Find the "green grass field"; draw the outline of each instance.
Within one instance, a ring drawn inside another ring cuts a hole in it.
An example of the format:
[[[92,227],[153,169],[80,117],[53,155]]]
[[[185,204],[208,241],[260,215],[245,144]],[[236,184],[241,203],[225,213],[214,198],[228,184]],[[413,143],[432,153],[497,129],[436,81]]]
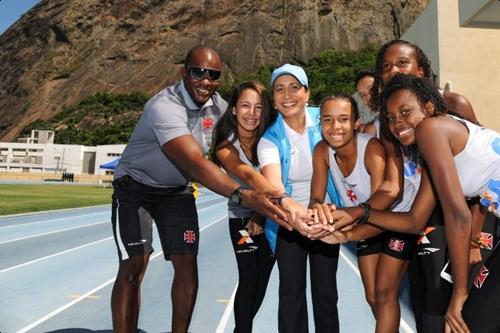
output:
[[[66,185],[33,185],[10,184],[6,185],[0,185],[0,215],[15,214],[48,210],[81,207],[111,203],[112,188],[105,188],[94,186],[74,185],[76,186]]]

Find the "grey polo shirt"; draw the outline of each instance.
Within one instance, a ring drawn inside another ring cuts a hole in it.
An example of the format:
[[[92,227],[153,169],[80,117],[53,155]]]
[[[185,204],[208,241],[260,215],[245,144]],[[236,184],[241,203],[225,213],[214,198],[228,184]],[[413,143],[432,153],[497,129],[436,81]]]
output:
[[[182,81],[159,92],[146,103],[142,114],[123,153],[122,158],[115,172],[115,179],[128,175],[138,182],[154,187],[166,187],[186,185],[189,181],[183,174],[167,157],[162,150],[162,146],[171,140],[184,135],[192,135],[202,148],[203,153],[207,153],[211,145],[212,133],[215,125],[227,108],[227,103],[217,92],[200,108],[193,102]]]

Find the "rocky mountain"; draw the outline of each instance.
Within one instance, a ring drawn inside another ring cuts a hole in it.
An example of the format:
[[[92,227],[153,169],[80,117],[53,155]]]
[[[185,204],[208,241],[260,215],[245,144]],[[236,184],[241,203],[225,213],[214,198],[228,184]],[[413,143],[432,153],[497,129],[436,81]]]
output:
[[[97,92],[121,93],[135,91],[154,92],[178,79],[186,51],[197,44],[206,44],[220,51],[224,64],[224,78],[229,79],[233,76],[256,69],[265,64],[275,65],[288,61],[305,62],[319,52],[328,49],[355,50],[369,46],[375,46],[401,35],[431,0],[254,0],[250,1],[240,0],[42,0],[0,36],[0,141],[10,141],[16,138],[24,127],[37,120],[47,120],[60,112],[67,106]]]

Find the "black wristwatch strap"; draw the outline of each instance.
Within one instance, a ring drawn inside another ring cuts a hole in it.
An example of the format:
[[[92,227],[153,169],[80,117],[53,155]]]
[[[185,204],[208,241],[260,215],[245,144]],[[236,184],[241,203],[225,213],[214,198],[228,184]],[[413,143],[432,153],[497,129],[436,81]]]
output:
[[[371,211],[371,207],[367,202],[363,202],[358,205],[358,207],[360,207],[364,209],[363,215],[358,219],[358,225],[367,223],[370,216]]]
[[[237,188],[230,194],[230,201],[235,204],[240,205],[242,204],[242,193],[245,188],[243,187],[245,186],[241,186]]]

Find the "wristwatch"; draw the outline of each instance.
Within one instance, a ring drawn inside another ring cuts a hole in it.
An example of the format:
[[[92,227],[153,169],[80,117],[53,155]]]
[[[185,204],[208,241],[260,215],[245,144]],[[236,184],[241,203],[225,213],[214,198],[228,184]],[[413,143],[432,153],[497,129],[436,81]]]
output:
[[[232,203],[234,204],[241,205],[242,201],[242,193],[244,189],[244,187],[242,186],[240,186],[231,193],[229,198]]]
[[[367,223],[371,212],[371,207],[367,202],[363,202],[358,205],[358,206],[364,209],[363,215],[358,219],[358,225],[364,224]]]

